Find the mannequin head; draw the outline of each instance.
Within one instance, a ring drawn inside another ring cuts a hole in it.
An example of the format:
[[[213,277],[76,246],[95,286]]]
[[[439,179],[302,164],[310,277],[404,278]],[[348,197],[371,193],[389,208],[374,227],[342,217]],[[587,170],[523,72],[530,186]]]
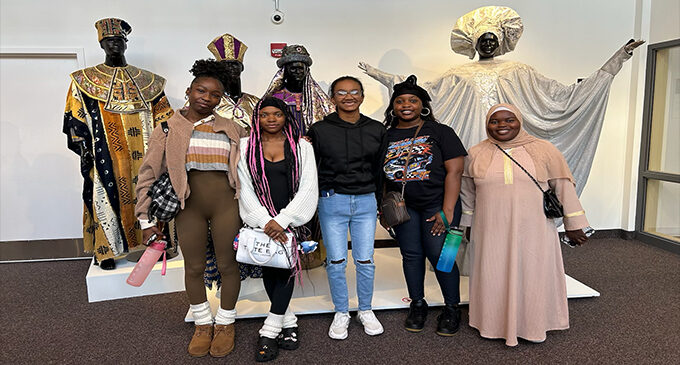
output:
[[[103,38],[100,42],[100,46],[104,51],[107,57],[111,57],[118,58],[123,57],[125,52],[127,48],[127,41],[121,36],[117,36],[113,37],[109,37]]]
[[[293,61],[295,62],[286,63],[284,66],[284,79],[285,87],[291,91],[296,92],[301,92],[305,80],[309,72],[309,67],[304,63],[300,61]]]
[[[235,60],[226,60],[221,62],[226,63],[227,75],[230,78],[240,78],[241,74],[244,69],[244,65],[240,62]]]
[[[243,63],[236,60],[224,60],[220,62],[224,65],[225,72],[221,75],[221,80],[225,88],[225,93],[231,97],[236,103],[242,95],[241,86],[241,74],[244,69]]]
[[[480,59],[490,58],[494,57],[494,55],[499,46],[498,39],[496,35],[490,32],[487,32],[481,35],[477,41],[475,48],[479,55]]]
[[[104,51],[106,55],[105,64],[112,67],[123,67],[127,65],[124,54],[127,48],[127,42],[125,38],[121,36],[116,36],[112,37],[108,37],[104,38],[100,41],[100,46]]]

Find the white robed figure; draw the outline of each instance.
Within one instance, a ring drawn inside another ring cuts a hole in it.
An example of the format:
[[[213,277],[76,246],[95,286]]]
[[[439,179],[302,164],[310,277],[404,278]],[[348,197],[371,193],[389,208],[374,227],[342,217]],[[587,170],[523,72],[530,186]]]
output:
[[[630,41],[620,49],[599,69],[582,81],[569,85],[565,85],[544,76],[528,65],[519,62],[499,60],[494,57],[513,50],[523,31],[522,20],[514,10],[508,7],[488,6],[476,9],[458,19],[451,33],[451,47],[454,52],[466,55],[472,60],[477,52],[480,60],[453,68],[438,78],[421,86],[431,94],[434,115],[442,122],[452,126],[465,146],[469,148],[486,138],[485,127],[485,116],[490,107],[499,103],[507,103],[517,106],[524,116],[525,129],[533,135],[551,142],[562,152],[575,178],[577,193],[581,194],[590,171],[604,119],[610,86],[614,77],[620,70],[624,62],[632,56],[632,51],[645,41]],[[404,80],[405,76],[389,74],[360,61],[359,68],[391,90],[393,85]]]

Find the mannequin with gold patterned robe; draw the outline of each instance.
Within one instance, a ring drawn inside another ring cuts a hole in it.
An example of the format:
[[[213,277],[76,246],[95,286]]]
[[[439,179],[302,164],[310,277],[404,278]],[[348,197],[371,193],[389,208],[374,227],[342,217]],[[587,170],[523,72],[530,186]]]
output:
[[[130,249],[141,245],[141,232],[134,214],[136,184],[138,171],[147,148],[148,139],[154,127],[169,118],[173,112],[164,93],[165,79],[153,73],[127,64],[124,55],[131,27],[123,20],[108,17],[95,23],[100,43],[106,54],[106,62],[95,66],[76,71],[71,74],[72,81],[67,96],[64,118],[63,132],[67,135],[68,148],[81,156],[81,173],[84,179],[83,194],[84,207],[83,222],[84,247],[87,252],[94,252],[95,257],[103,269],[113,269],[115,265],[112,259],[120,257]]]

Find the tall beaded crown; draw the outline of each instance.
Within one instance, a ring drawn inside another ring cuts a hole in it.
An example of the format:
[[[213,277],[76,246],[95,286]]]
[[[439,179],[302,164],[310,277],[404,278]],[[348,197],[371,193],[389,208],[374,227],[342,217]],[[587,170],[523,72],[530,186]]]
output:
[[[218,61],[236,61],[243,63],[245,53],[248,47],[230,34],[225,34],[215,38],[215,39],[211,41],[207,47]]]

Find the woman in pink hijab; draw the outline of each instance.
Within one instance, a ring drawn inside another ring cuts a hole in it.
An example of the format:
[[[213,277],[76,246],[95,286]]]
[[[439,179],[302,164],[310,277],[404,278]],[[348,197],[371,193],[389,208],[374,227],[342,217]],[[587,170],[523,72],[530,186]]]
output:
[[[582,229],[589,226],[574,187],[574,180],[563,156],[550,142],[529,135],[522,127],[522,116],[515,106],[499,103],[490,109],[486,118],[487,139],[469,149],[466,159],[461,194],[463,209],[461,225],[471,227],[472,267],[470,275],[470,297],[469,322],[484,338],[504,338],[507,346],[516,346],[519,337],[534,342],[544,342],[547,331],[568,329],[569,325],[565,277],[555,220],[546,217],[543,207],[543,194],[536,184],[543,190],[553,189],[563,206],[566,235],[577,244],[584,244],[587,238]]]

